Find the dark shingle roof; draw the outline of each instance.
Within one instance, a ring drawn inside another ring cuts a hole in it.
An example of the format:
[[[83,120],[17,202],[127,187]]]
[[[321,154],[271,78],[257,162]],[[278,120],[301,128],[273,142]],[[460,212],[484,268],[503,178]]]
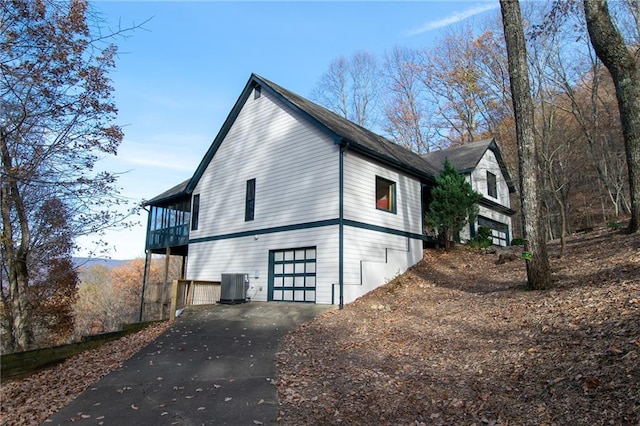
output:
[[[312,118],[338,136],[349,142],[351,147],[360,148],[364,153],[395,164],[400,167],[432,179],[438,172],[428,161],[411,151],[373,132],[346,119],[339,115],[260,76],[253,74],[252,78],[255,78],[257,83],[262,82],[264,86],[270,87],[275,92],[299,110]]]
[[[510,192],[515,192],[515,188],[509,174],[501,155],[495,139],[491,138],[454,147],[428,153],[421,156],[429,162],[431,166],[438,170],[438,173],[442,171],[444,163],[447,158],[457,171],[463,174],[472,172],[487,150],[492,150],[495,155],[503,174],[509,188]]]
[[[183,182],[160,194],[156,196],[150,200],[144,202],[144,205],[154,205],[161,204],[165,201],[175,198],[181,195],[186,195],[186,189],[191,179],[188,179]]]
[[[466,173],[472,171],[476,166],[493,140],[494,139],[489,139],[431,152],[422,156],[435,168],[439,171],[443,170],[443,165],[446,159],[461,173]]]

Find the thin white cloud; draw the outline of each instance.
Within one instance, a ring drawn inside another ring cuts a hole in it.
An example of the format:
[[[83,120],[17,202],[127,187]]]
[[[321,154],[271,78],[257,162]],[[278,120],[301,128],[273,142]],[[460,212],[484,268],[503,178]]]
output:
[[[499,3],[495,2],[486,2],[459,12],[455,12],[441,19],[430,21],[418,28],[411,30],[406,33],[407,36],[414,36],[436,29],[442,28],[462,21],[471,17],[499,7]]]
[[[148,143],[142,143],[125,140],[120,147],[117,159],[123,163],[135,166],[160,168],[167,171],[193,172],[197,166],[203,154],[201,151],[207,147],[208,143],[204,137],[200,135],[191,135],[185,134],[177,135],[170,135],[167,134],[151,136]]]

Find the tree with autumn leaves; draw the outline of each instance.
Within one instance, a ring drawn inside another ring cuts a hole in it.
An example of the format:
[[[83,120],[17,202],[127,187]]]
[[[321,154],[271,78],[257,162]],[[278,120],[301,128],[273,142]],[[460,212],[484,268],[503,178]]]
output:
[[[136,259],[111,268],[99,263],[80,268],[80,285],[78,291],[78,299],[74,309],[75,320],[75,338],[84,336],[119,330],[123,324],[138,322],[145,263],[144,259]],[[157,264],[151,263],[149,272],[151,280],[158,280],[159,269]]]
[[[638,219],[638,174],[640,143],[638,139],[638,41],[640,37],[640,8],[637,0],[625,0],[615,4],[615,14],[610,14],[605,0],[570,0],[523,5],[523,15],[510,25],[510,37],[515,29],[522,33],[522,40],[509,55],[505,27],[499,18],[479,24],[480,35],[470,25],[458,30],[452,28],[431,48],[395,48],[385,55],[384,69],[379,74],[379,111],[374,112],[382,121],[380,128],[392,140],[418,153],[489,137],[500,139],[504,158],[513,176],[528,182],[518,208],[526,223],[520,228],[515,221],[516,236],[524,238],[536,254],[530,264],[546,258],[543,247],[548,239],[565,237],[577,229],[588,229],[603,221],[615,221],[630,215],[629,232],[636,232]],[[514,63],[516,56],[529,69],[523,69],[519,93],[514,93]],[[515,97],[529,96],[531,107],[524,114],[515,111]],[[509,0],[501,3],[501,9],[520,10],[520,2]],[[545,277],[540,287],[551,285]],[[523,140],[522,125],[528,128]]]
[[[0,206],[2,233],[0,237],[2,324],[7,350],[26,350],[35,346],[38,329],[52,325],[44,312],[55,310],[46,304],[56,298],[67,308],[74,298],[77,279],[70,261],[75,237],[97,233],[123,223],[123,215],[115,212],[115,206],[121,203],[114,173],[93,171],[100,156],[115,154],[123,136],[121,129],[114,122],[117,112],[112,96],[113,89],[107,73],[115,68],[116,46],[108,41],[114,36],[94,36],[88,20],[89,6],[87,0],[53,1],[10,0],[2,2],[0,8],[0,90],[2,98],[0,124],[0,154],[1,160]]]

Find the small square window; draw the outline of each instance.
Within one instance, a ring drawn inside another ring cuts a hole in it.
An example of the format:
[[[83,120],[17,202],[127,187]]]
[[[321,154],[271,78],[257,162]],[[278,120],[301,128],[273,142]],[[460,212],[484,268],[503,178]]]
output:
[[[376,207],[378,210],[382,210],[394,213],[396,212],[395,187],[395,182],[376,176]]]
[[[487,172],[487,193],[490,197],[497,198],[497,182],[496,175],[488,171]]]

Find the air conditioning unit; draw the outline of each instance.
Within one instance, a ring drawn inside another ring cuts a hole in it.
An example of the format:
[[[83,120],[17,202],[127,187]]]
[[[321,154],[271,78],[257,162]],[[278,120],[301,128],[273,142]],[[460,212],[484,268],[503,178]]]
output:
[[[249,279],[248,274],[222,274],[221,277],[220,303],[225,304],[237,304],[246,302],[246,296],[249,283]]]

